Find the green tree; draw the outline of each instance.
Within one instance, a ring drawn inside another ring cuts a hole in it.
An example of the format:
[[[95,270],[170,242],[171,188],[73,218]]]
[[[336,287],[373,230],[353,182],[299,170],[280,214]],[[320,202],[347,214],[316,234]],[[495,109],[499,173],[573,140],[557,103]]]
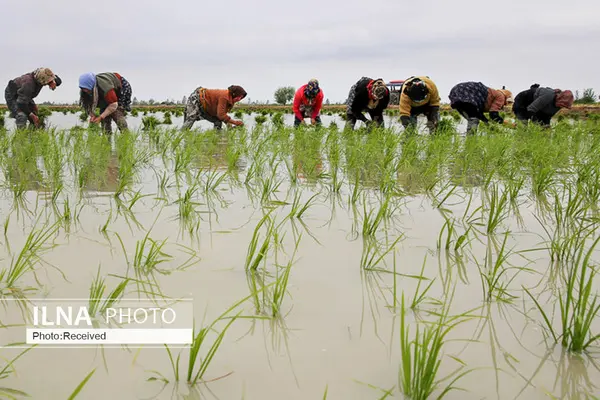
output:
[[[286,86],[288,87],[280,87],[275,91],[274,96],[275,100],[277,104],[285,105],[294,98],[295,92],[295,88],[290,86]]]
[[[584,90],[582,98],[581,96],[580,98],[579,93],[577,90],[575,94],[576,99],[575,99],[574,103],[579,104],[592,104],[596,102],[596,95],[593,89],[592,88],[588,88]]]

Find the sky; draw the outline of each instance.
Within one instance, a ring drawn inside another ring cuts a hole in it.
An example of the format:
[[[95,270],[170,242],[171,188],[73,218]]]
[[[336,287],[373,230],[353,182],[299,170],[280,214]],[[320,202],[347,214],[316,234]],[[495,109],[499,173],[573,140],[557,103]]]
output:
[[[248,93],[247,101],[274,101],[273,93],[280,86],[300,86],[312,78],[317,78],[326,98],[333,102],[344,102],[351,86],[363,76],[393,80],[422,75],[429,76],[437,85],[444,103],[450,90],[458,82],[477,81],[498,89],[504,85],[515,94],[535,83],[556,88],[578,90],[593,88],[600,94],[600,23],[600,2],[596,0],[505,0],[498,2],[475,0],[424,0],[412,2],[401,0],[372,0],[365,2],[346,0],[307,0],[299,1],[253,0],[194,1],[190,0],[104,0],[94,3],[78,0],[56,1],[7,1],[2,7],[5,17],[0,25],[0,80],[4,82],[42,66],[50,67],[64,82],[54,93],[45,87],[35,101],[73,102],[77,100],[79,75],[86,72],[118,72],[132,84],[133,96],[141,100],[181,100],[197,87],[224,88],[234,84],[243,86]]]

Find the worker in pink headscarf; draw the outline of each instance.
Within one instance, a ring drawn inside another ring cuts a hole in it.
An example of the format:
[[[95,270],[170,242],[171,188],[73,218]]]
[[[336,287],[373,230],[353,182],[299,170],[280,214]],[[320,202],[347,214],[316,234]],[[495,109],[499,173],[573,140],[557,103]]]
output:
[[[569,90],[554,89],[547,87],[542,87],[538,84],[534,84],[529,89],[518,94],[515,98],[513,106],[513,111],[517,119],[524,122],[532,121],[548,127],[553,116],[561,109],[565,108],[569,109],[573,106],[574,98],[573,93]]]

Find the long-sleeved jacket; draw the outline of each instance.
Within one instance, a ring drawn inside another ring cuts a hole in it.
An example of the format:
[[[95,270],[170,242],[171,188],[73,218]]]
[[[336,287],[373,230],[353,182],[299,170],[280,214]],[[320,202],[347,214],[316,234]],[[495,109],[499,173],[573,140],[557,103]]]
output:
[[[400,116],[410,116],[413,107],[420,107],[425,105],[429,105],[433,107],[439,107],[441,100],[438,89],[434,82],[426,76],[421,76],[419,77],[414,77],[410,78],[404,82],[399,104]],[[418,78],[424,82],[429,90],[429,92],[424,100],[416,102],[412,100],[405,92],[408,83],[417,78]]]
[[[487,123],[488,121],[484,114],[485,112],[489,112],[492,120],[499,123],[504,123],[503,118],[498,114],[507,103],[507,97],[502,91],[488,87],[480,82],[474,82],[470,81],[457,84],[451,90],[449,96],[452,105],[459,103],[466,103],[475,106],[479,114],[478,118]]]
[[[35,79],[33,71],[14,79],[9,82],[9,89],[16,97],[16,102],[19,110],[23,112],[27,115],[35,111],[37,107],[33,99],[39,94],[43,86]]]
[[[307,83],[298,89],[295,94],[293,105],[293,111],[297,119],[303,120],[307,114],[313,119],[319,116],[322,106],[324,94],[322,88],[314,99],[310,100],[305,96],[304,91],[307,85]]]
[[[535,90],[533,97],[533,102],[527,106],[527,110],[529,113],[536,114],[554,115],[561,109],[555,105],[556,93],[554,89],[547,87],[540,87]]]
[[[200,100],[205,110],[208,114],[217,118],[221,121],[229,124],[233,119],[227,114],[232,109],[234,104],[230,95],[229,90],[225,89],[201,89]]]
[[[121,76],[117,73],[107,73],[109,72],[96,75],[96,84],[98,88],[98,106],[102,109],[104,109],[111,104],[118,103],[118,93],[120,92],[122,85],[121,80]]]
[[[353,93],[350,93],[348,106],[351,112],[356,118],[358,120],[366,122],[367,120],[363,113],[365,110],[369,109],[370,98],[368,88],[369,83],[374,79],[367,77],[362,77],[353,87]],[[388,105],[390,100],[390,94],[388,89],[383,98],[379,100],[374,108],[369,110],[372,115],[381,116]]]

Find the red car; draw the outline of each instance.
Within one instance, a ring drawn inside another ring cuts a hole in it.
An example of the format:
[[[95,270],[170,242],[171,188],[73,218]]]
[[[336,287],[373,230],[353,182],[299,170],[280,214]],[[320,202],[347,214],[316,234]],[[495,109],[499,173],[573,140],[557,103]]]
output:
[[[401,91],[404,80],[390,80],[386,85],[390,91],[390,100],[389,104],[392,105],[397,105],[399,104],[400,92]]]

